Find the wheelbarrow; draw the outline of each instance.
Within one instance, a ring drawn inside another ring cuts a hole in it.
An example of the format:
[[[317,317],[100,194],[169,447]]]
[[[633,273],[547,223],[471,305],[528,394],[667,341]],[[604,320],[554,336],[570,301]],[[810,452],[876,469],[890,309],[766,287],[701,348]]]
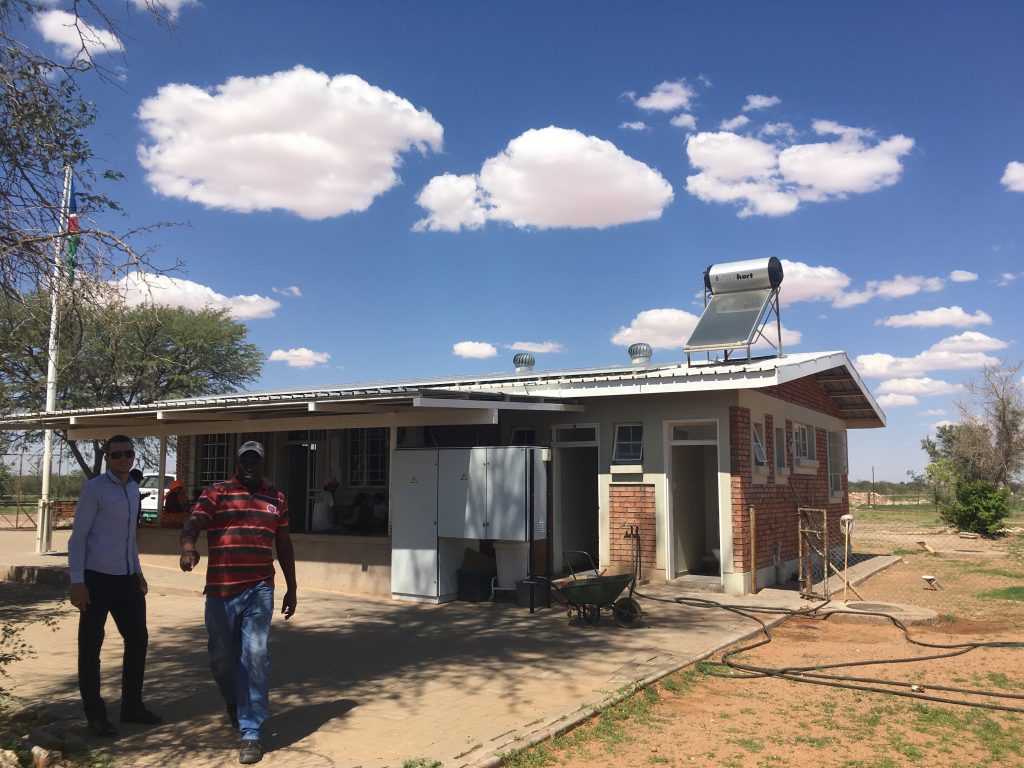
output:
[[[634,539],[634,555],[632,572],[607,576],[598,571],[591,556],[585,552],[564,552],[563,556],[570,570],[570,577],[550,582],[552,597],[566,608],[570,617],[575,614],[585,626],[594,627],[599,623],[602,610],[611,611],[613,618],[620,627],[634,628],[640,624],[643,610],[633,596],[639,560],[639,534],[635,526],[631,526],[627,536]],[[589,558],[591,569],[580,574],[574,570],[568,557],[571,554],[581,554]],[[628,595],[621,595],[628,587]]]

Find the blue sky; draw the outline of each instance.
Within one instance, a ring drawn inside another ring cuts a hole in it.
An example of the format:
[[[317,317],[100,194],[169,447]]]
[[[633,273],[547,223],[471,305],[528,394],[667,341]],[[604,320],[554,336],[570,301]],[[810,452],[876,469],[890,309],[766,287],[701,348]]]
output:
[[[539,370],[625,363],[630,342],[652,343],[655,363],[677,361],[701,308],[702,271],[712,263],[776,256],[785,263],[782,316],[788,352],[845,350],[887,413],[889,428],[850,433],[850,478],[900,479],[925,463],[918,443],[938,423],[955,418],[960,389],[987,362],[1019,359],[1024,205],[1024,6],[1011,2],[710,3],[622,2],[167,2],[177,26],[171,35],[131,2],[100,3],[124,24],[116,41],[87,15],[114,54],[94,45],[93,59],[119,74],[121,89],[88,77],[82,82],[100,112],[93,144],[103,161],[127,176],[105,191],[124,205],[129,218],[96,223],[123,228],[167,220],[183,224],[148,236],[156,266],[184,263],[174,282],[155,282],[158,300],[195,306],[205,301],[230,307],[268,357],[258,389],[508,371],[515,350],[534,351]],[[29,27],[31,42],[61,56],[61,16],[51,14]]]

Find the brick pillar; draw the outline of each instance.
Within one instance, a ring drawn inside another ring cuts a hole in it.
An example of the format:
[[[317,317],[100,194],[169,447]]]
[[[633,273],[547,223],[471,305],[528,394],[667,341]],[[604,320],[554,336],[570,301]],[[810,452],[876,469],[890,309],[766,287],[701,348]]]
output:
[[[610,510],[609,518],[610,530],[610,565],[628,568],[632,565],[634,541],[624,537],[628,529],[623,526],[635,525],[639,527],[641,547],[640,558],[644,569],[653,569],[656,565],[656,532],[655,489],[653,484],[614,484],[610,486],[609,494]]]
[[[751,502],[752,471],[751,448],[751,419],[749,409],[732,405],[730,409],[730,463],[731,485],[731,511],[733,538],[733,566],[735,572],[746,572],[750,570],[750,553],[749,520],[748,508]]]
[[[186,436],[178,435],[177,440],[175,474],[178,479],[182,480],[186,487],[190,487],[193,479],[189,475],[192,447],[195,438],[192,436]]]

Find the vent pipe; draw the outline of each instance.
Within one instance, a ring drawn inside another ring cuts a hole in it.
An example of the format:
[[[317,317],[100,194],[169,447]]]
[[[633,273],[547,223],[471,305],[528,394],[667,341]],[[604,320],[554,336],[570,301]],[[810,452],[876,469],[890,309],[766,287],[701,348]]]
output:
[[[652,348],[649,344],[642,342],[632,344],[627,350],[633,366],[645,366],[650,364],[652,355]]]
[[[513,362],[516,374],[532,372],[535,364],[535,359],[533,355],[527,352],[522,352],[514,355]]]

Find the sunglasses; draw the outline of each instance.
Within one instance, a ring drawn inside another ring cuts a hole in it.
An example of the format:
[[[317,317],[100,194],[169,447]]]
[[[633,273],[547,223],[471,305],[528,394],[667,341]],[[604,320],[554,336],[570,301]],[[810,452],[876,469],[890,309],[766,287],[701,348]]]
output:
[[[107,454],[107,458],[117,460],[122,458],[122,457],[134,459],[136,455],[134,450],[126,450],[122,451],[112,451]]]

